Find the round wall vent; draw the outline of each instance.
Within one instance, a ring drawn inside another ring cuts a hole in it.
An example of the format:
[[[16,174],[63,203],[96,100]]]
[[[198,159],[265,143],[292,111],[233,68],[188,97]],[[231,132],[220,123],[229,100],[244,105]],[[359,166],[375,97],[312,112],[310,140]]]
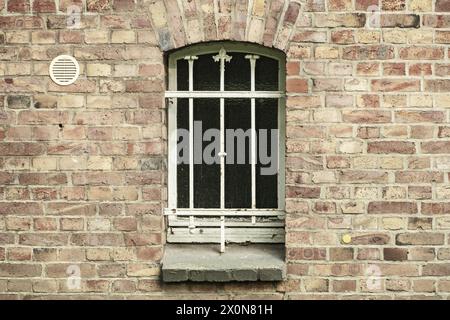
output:
[[[70,85],[76,81],[79,75],[79,65],[75,58],[71,56],[67,55],[60,55],[53,59],[50,65],[49,70],[50,76],[53,81],[59,85]]]

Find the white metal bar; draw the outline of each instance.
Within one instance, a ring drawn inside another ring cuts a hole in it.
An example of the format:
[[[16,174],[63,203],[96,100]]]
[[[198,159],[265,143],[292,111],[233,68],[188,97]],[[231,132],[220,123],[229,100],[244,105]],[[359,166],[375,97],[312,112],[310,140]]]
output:
[[[276,217],[262,217],[263,221],[256,221],[256,217],[252,215],[252,221],[249,220],[249,217],[227,217],[225,224],[226,227],[243,227],[252,228],[257,227],[261,228],[266,227],[284,227],[284,220],[280,219]],[[220,217],[197,217],[194,227],[220,227]],[[171,227],[185,227],[189,228],[191,224],[187,217],[183,216],[168,215],[168,222]],[[255,222],[253,222],[253,218],[255,218]]]
[[[221,216],[220,235],[221,233],[220,248],[220,252],[223,253],[225,252],[225,217],[223,216]]]
[[[190,209],[186,208],[184,209],[165,209],[164,212],[165,215],[183,216],[217,216],[215,217],[224,216],[233,216],[237,217],[242,216],[276,216],[281,218],[285,216],[285,212],[283,210],[275,209],[220,209]]]
[[[274,91],[220,91],[165,91],[165,98],[278,98],[285,97],[284,92]]]
[[[226,157],[225,148],[225,123],[224,98],[221,98],[220,101],[220,208],[225,208],[225,155]]]
[[[195,228],[194,216],[192,215],[190,216],[189,217],[189,228]]]
[[[255,98],[251,98],[251,207],[256,209],[256,148],[256,123],[255,116],[256,118],[255,109]],[[251,92],[255,92],[255,74],[256,60],[260,57],[257,55],[246,55],[245,58],[250,60],[251,85]]]
[[[220,162],[220,208],[225,209],[225,155],[226,157],[225,148],[225,120],[224,99],[223,96],[220,100]],[[227,55],[225,49],[222,48],[217,55],[212,58],[215,60],[220,62],[220,91],[224,93],[225,71],[225,61],[229,62],[233,58]],[[224,224],[225,218],[222,214],[221,218],[220,239],[220,252],[223,253],[225,252],[225,229]]]
[[[220,99],[220,155],[219,153],[220,159],[220,208],[224,209],[225,205],[225,155],[226,157],[225,148],[225,122],[224,99],[222,96]],[[227,55],[225,49],[222,48],[217,55],[212,58],[216,61],[220,63],[220,92],[224,92],[225,80],[225,61],[228,62],[233,58]]]
[[[194,149],[194,123],[193,98],[189,98],[189,207],[194,209]],[[189,75],[189,91],[193,91],[193,67],[194,61],[199,58],[195,56],[186,56],[184,59],[188,61]]]
[[[284,228],[226,228],[225,242],[240,243],[250,242],[255,243],[284,243],[285,237],[285,232]],[[172,228],[172,232],[167,234],[167,241],[170,242],[204,243],[220,243],[221,239],[220,228],[198,228],[191,230],[184,228]]]

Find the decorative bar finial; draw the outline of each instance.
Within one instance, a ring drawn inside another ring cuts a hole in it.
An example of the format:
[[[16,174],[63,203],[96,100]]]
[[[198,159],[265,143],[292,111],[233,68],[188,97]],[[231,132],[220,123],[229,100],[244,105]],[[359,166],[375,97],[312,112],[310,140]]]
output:
[[[233,57],[226,54],[226,50],[223,48],[221,48],[218,54],[219,55],[213,56],[214,61],[217,62],[221,62],[223,61],[230,62],[230,61],[232,58]]]

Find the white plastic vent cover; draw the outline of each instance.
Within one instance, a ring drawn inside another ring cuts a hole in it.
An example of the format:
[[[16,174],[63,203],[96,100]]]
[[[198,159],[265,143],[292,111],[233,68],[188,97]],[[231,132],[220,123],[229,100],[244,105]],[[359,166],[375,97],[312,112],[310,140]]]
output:
[[[60,55],[53,59],[50,65],[49,69],[50,77],[56,84],[61,85],[69,85],[75,82],[79,75],[79,65],[75,58],[71,56],[67,55]]]

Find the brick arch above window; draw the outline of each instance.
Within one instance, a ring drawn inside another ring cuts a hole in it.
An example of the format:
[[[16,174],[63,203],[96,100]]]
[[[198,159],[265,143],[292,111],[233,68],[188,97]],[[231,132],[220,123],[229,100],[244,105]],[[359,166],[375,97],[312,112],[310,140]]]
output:
[[[297,21],[302,18],[300,3],[295,1],[275,0],[271,1],[259,0],[249,1],[245,0],[223,1],[196,1],[157,0],[150,3],[149,8],[152,25],[162,51],[167,51],[200,42],[229,40],[256,43],[286,51]]]

